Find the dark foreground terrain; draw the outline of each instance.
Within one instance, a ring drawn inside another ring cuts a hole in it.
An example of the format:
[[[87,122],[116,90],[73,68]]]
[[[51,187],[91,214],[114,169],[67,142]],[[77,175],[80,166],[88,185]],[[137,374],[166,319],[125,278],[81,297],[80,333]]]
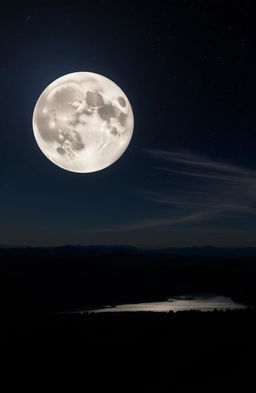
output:
[[[15,385],[15,391],[37,391],[106,392],[205,392],[209,393],[238,391],[245,392],[254,391],[256,358],[256,266],[255,249],[231,250],[205,249],[165,251],[161,253],[144,251],[128,248],[105,249],[76,247],[65,247],[56,249],[0,249],[0,303],[1,383],[7,382],[7,392]],[[130,303],[161,300],[167,297],[194,293],[213,293],[230,297],[234,300],[249,305],[247,310],[204,313],[195,311],[163,314],[159,313],[129,313],[73,314],[61,313],[65,310],[82,307],[101,307],[107,304]]]
[[[121,313],[78,315],[44,314],[2,315],[1,325],[2,357],[4,357],[4,367],[2,371],[10,386],[14,383],[26,388],[62,391],[65,387],[70,391],[101,392],[105,391],[122,392],[229,392],[233,391],[250,392],[255,382],[256,348],[256,315],[253,309],[227,312],[182,312],[165,314],[157,313]]]

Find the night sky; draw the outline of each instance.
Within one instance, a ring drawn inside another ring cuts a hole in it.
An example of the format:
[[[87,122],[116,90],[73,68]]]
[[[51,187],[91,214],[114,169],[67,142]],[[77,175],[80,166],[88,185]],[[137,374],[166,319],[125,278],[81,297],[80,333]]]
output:
[[[42,246],[72,244],[92,245],[101,244],[120,244],[140,246],[256,246],[255,234],[256,224],[256,133],[256,28],[253,1],[193,1],[126,2],[92,1],[35,2],[6,3],[1,10],[1,65],[0,181],[1,193],[0,228],[0,245]],[[38,97],[51,82],[65,74],[80,71],[96,72],[109,78],[119,85],[128,97],[133,108],[135,123],[133,138],[124,155],[110,167],[96,173],[80,174],[66,171],[53,164],[41,152],[34,138],[32,127],[32,113]]]

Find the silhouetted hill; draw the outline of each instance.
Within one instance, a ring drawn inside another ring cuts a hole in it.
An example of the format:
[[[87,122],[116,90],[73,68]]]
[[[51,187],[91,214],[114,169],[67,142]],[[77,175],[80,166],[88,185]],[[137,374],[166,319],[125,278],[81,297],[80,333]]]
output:
[[[205,293],[215,293],[232,297],[236,301],[252,304],[256,304],[256,259],[252,252],[255,249],[240,249],[236,255],[234,249],[197,248],[189,249],[146,250],[129,247],[99,247],[68,246],[64,247],[0,249],[0,303],[2,308],[21,309],[41,308],[63,309],[73,307],[89,307],[102,306],[106,304],[115,304],[159,300],[164,298],[182,294]]]
[[[225,256],[240,257],[244,256],[249,257],[255,257],[256,255],[256,248],[252,247],[232,248],[225,248],[209,246],[206,246],[202,247],[195,247],[173,248],[167,248],[160,251],[160,252],[170,254],[183,255],[194,256],[198,255],[209,256]]]
[[[10,246],[0,245],[0,249],[9,250],[15,249],[16,250],[52,250],[69,252],[73,252],[77,250],[82,251],[89,253],[106,254],[116,253],[137,254],[159,254],[182,255],[195,256],[199,255],[208,256],[226,256],[239,257],[243,256],[252,257],[256,256],[256,247],[219,247],[211,246],[179,247],[157,248],[145,248],[135,247],[127,245],[108,245],[110,246],[102,245],[85,246],[81,245],[67,245],[55,247],[50,247]]]

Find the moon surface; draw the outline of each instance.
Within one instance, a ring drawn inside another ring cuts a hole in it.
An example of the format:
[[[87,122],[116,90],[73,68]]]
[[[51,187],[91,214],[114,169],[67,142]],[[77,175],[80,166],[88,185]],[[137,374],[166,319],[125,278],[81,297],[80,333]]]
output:
[[[101,170],[109,166],[119,159],[129,145],[133,133],[134,121],[133,112],[128,99],[119,86],[109,79],[99,74],[88,72],[77,72],[65,75],[52,82],[41,94],[35,106],[33,114],[33,129],[35,138],[39,147],[48,159],[58,166],[69,171],[81,173],[87,173]]]

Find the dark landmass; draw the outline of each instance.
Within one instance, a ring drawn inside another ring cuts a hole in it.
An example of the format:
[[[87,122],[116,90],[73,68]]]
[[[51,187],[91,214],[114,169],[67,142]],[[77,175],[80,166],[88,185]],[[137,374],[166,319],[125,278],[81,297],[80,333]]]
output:
[[[188,249],[151,250],[145,250],[128,247],[94,247],[68,246],[56,248],[26,248],[0,249],[0,306],[2,310],[63,310],[75,307],[100,307],[111,304],[131,303],[149,301],[157,301],[171,296],[215,293],[231,297],[235,301],[252,305],[256,304],[256,262],[255,249],[219,249],[208,247]]]
[[[254,307],[243,310],[214,312],[142,313],[66,314],[59,311],[82,307],[101,307],[107,304],[116,304],[158,300],[173,296],[214,293],[231,297],[235,301],[255,306],[256,302],[256,265],[254,250],[242,249],[236,254],[234,250],[198,249],[194,252],[171,250],[144,250],[125,247],[69,247],[55,248],[0,248],[0,328],[2,368],[2,383],[6,378],[10,389],[12,385],[31,387],[35,392],[39,389],[60,391],[65,388],[73,392],[138,392],[142,393],[187,392],[228,392],[236,390],[246,392],[253,386],[256,355],[256,312]]]
[[[144,393],[155,392],[205,392],[209,393],[237,391],[246,392],[250,390],[254,383],[256,351],[256,319],[254,310],[239,310],[241,311],[209,312],[199,312],[193,311],[163,314],[159,313],[124,313],[73,315],[43,313],[39,314],[27,313],[1,316],[1,329],[2,344],[1,353],[5,360],[2,370],[10,385],[14,382],[21,386],[36,388],[62,390],[100,392],[104,391],[119,392],[140,392]]]

